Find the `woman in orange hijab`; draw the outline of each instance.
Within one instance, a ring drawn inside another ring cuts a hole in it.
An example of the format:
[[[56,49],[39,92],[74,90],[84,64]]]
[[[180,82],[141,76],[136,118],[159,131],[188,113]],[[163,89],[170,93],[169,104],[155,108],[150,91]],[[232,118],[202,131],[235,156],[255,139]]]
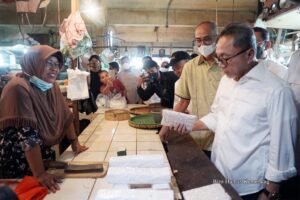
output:
[[[21,61],[21,65],[23,73],[23,77],[15,77],[4,87],[0,100],[0,178],[21,178],[27,175],[32,175],[38,179],[44,186],[47,186],[50,191],[54,192],[59,189],[58,183],[59,178],[46,172],[43,164],[43,160],[52,160],[56,158],[51,146],[59,143],[65,135],[71,142],[73,151],[77,154],[87,149],[79,144],[73,125],[73,117],[63,98],[59,88],[55,82],[57,76],[63,64],[63,56],[61,52],[49,46],[42,45],[30,48]]]

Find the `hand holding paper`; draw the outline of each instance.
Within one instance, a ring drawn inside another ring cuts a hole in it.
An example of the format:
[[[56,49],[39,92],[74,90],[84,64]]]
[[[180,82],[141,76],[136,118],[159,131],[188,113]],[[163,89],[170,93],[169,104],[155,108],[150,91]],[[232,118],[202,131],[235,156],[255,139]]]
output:
[[[196,123],[197,118],[195,115],[191,115],[173,111],[171,110],[163,110],[162,115],[163,115],[161,123],[162,125],[167,126],[176,131],[180,133],[185,134],[191,131],[192,131],[195,121]]]

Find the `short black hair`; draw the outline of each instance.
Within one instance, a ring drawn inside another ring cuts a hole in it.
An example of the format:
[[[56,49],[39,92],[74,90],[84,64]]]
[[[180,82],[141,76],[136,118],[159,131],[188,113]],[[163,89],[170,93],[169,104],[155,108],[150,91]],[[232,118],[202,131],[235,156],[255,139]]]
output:
[[[150,60],[152,60],[152,57],[150,56],[144,56],[142,59],[143,62]]]
[[[146,69],[153,68],[156,67],[154,68],[159,68],[158,64],[154,61],[152,60],[147,60],[149,61],[145,61],[143,64],[143,68]]]
[[[259,27],[255,27],[253,28],[254,32],[259,32],[264,42],[265,41],[269,41],[270,40],[270,36],[268,31],[266,29]]]
[[[192,54],[191,55],[191,59],[192,59],[198,56],[198,54],[194,53]]]
[[[90,55],[89,62],[94,58],[98,60],[100,62],[101,62],[100,57],[97,55],[92,55],[91,57]]]
[[[119,71],[119,64],[116,62],[110,62],[109,65],[112,69],[117,69],[115,70]]]
[[[228,25],[224,28],[224,29],[220,34],[217,40],[217,43],[220,38],[225,36],[229,36],[233,37],[234,41],[233,45],[235,48],[239,48],[242,50],[248,49],[249,48],[253,48],[253,49],[256,53],[256,40],[254,32],[252,28],[248,25],[244,23],[233,23]]]

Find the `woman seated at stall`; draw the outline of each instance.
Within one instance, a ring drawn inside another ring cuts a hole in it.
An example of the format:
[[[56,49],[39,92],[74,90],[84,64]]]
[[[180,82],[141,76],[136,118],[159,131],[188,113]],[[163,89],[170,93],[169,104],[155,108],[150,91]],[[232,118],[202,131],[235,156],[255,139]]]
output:
[[[86,147],[79,144],[73,125],[73,116],[66,104],[58,86],[55,82],[57,76],[63,64],[63,56],[61,52],[49,46],[42,45],[30,48],[21,61],[21,65],[23,73],[20,77],[15,77],[4,87],[0,100],[0,178],[21,178],[27,175],[33,175],[43,185],[53,192],[59,189],[58,182],[60,181],[59,177],[46,172],[43,161],[55,160],[55,154],[51,147],[56,144],[59,144],[62,139],[67,136],[71,143],[73,152],[77,154],[87,149]]]
[[[101,84],[100,90],[101,94],[106,95],[111,97],[112,96],[119,93],[123,96],[125,96],[125,88],[124,86],[119,80],[109,76],[108,72],[106,71],[101,71],[99,74],[100,79],[102,86]]]

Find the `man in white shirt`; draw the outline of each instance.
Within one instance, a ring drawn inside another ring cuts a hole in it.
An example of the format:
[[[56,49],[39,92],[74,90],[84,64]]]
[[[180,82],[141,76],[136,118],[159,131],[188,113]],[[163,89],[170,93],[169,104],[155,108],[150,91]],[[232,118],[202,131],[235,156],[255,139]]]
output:
[[[256,56],[259,61],[264,61],[268,64],[266,66],[269,71],[270,71],[279,77],[284,80],[286,78],[287,74],[287,67],[283,65],[282,65],[274,60],[271,59],[270,55],[268,55],[268,52],[271,48],[271,43],[269,33],[266,29],[259,27],[254,27],[253,29],[255,33],[256,39],[257,49]]]
[[[285,82],[267,70],[264,62],[258,63],[256,59],[256,44],[254,34],[250,27],[243,24],[233,24],[226,27],[221,33],[217,42],[216,54],[219,65],[226,75],[222,78],[209,114],[203,117],[195,123],[193,130],[202,130],[209,129],[216,133],[212,148],[212,155],[211,160],[225,177],[228,183],[230,183],[244,199],[269,199],[279,197],[280,182],[296,175],[294,154],[297,126],[297,114],[291,90],[285,83]],[[186,133],[186,128],[182,123],[173,128],[182,133]]]
[[[300,50],[295,51],[292,56],[288,65],[288,74],[286,80],[287,82],[290,86],[294,94],[295,103],[297,108],[298,114],[299,117],[300,113]],[[299,176],[300,175],[300,171],[299,173],[300,167],[300,124],[300,120],[298,120],[298,135],[297,139],[296,158],[296,165],[298,172]],[[297,165],[298,163],[298,167]]]

